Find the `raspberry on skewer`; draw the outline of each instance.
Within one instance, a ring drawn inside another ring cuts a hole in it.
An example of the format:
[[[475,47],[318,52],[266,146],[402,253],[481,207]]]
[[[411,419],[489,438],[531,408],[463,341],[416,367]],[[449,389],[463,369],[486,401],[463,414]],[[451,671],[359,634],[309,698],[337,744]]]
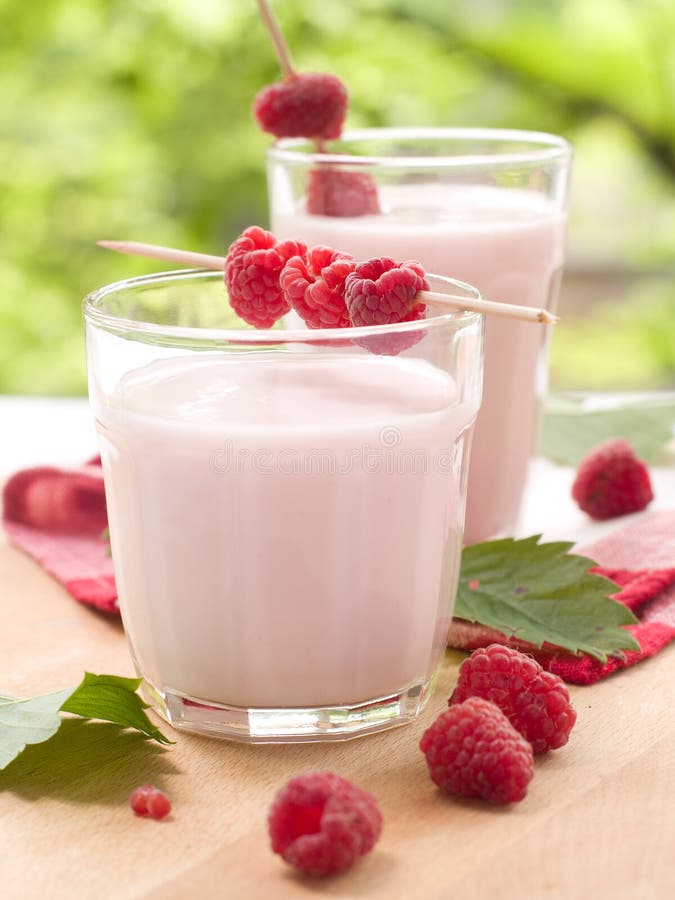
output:
[[[259,328],[268,328],[289,311],[290,305],[280,287],[280,274],[287,260],[292,257],[305,254],[308,248],[300,242],[290,241],[278,242],[272,233],[255,226],[245,230],[241,236],[230,246],[224,267],[224,277],[232,308],[245,322]]]
[[[293,65],[289,50],[277,21],[267,0],[257,0],[261,17],[273,43],[283,75],[282,80],[264,88],[254,97],[253,114],[261,129],[277,138],[304,137],[314,141],[318,152],[322,152],[324,142],[340,138],[347,109],[348,91],[343,82],[335,76],[327,73],[297,73]],[[326,165],[321,165],[310,172],[307,193],[307,209],[310,214],[346,217],[380,212],[376,183],[370,175],[364,172],[343,171]]]
[[[253,113],[262,130],[278,138],[289,137],[304,137],[320,141],[336,139],[340,136],[346,113],[348,98],[346,86],[335,76],[327,73],[302,73],[288,76],[283,80],[263,88],[254,98]]]
[[[307,212],[313,215],[323,215],[331,217],[355,217],[370,214],[380,214],[380,207],[376,183],[368,173],[335,169],[322,165],[310,172],[307,191]]]
[[[306,258],[297,256],[290,259],[285,265],[280,277],[282,292],[292,307],[301,317],[310,328],[346,328],[351,324],[344,296],[344,284],[347,277],[354,269],[356,264],[350,255],[340,253],[325,246],[318,246],[309,251]]]
[[[559,318],[542,308],[534,308],[442,292],[424,290],[419,293],[416,299],[421,303],[438,307],[447,310],[468,310],[484,314],[542,324],[555,324]],[[101,240],[96,243],[103,248],[127,254],[174,262],[186,266],[223,271],[227,261],[226,257],[200,253],[134,241],[113,241]],[[292,251],[292,245],[305,247],[301,242],[289,241],[285,251],[284,260],[289,259],[300,251]]]

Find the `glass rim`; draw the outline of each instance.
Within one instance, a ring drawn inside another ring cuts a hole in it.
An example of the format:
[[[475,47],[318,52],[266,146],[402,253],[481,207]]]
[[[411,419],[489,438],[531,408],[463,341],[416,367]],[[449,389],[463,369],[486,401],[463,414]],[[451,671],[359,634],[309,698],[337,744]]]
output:
[[[164,325],[113,314],[102,309],[99,304],[110,295],[128,290],[155,285],[170,284],[197,278],[208,280],[222,279],[222,273],[208,269],[182,269],[137,276],[107,284],[88,294],[82,302],[82,312],[86,322],[112,333],[164,338],[168,344],[170,339],[211,345],[215,343],[249,345],[302,343],[307,344],[339,344],[349,340],[380,335],[430,331],[452,324],[464,327],[480,321],[483,317],[482,313],[465,310],[454,310],[411,322],[360,327],[311,329],[307,328],[279,329],[273,328],[259,329],[209,328],[175,325]],[[426,274],[430,284],[449,285],[467,294],[467,299],[481,300],[482,296],[477,288],[452,278]]]
[[[341,143],[353,143],[359,141],[403,141],[426,140],[467,142],[484,141],[497,143],[530,144],[532,148],[511,151],[462,153],[435,156],[398,153],[394,155],[354,155],[337,151],[317,152],[313,144],[304,138],[282,138],[266,150],[268,159],[277,162],[306,165],[320,163],[369,166],[389,168],[464,168],[468,167],[485,168],[505,165],[524,164],[570,160],[573,154],[572,144],[561,136],[543,132],[513,129],[456,127],[390,128],[349,129],[337,140]]]

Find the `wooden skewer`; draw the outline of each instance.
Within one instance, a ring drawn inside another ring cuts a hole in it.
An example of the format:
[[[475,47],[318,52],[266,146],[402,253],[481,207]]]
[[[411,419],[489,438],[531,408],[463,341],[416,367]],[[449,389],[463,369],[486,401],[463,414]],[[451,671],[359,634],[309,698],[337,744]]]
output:
[[[473,311],[480,313],[544,324],[555,324],[559,318],[543,308],[534,308],[481,299],[473,299],[468,297],[432,291],[423,291],[418,294],[418,299],[428,305],[439,307]],[[98,246],[126,254],[152,258],[182,264],[188,266],[223,271],[225,263],[225,257],[187,251],[156,245],[131,241],[97,241]]]
[[[277,20],[267,0],[258,0],[258,4],[261,18],[268,32],[275,50],[280,66],[282,72],[285,77],[294,77],[296,73],[292,61],[289,49]]]

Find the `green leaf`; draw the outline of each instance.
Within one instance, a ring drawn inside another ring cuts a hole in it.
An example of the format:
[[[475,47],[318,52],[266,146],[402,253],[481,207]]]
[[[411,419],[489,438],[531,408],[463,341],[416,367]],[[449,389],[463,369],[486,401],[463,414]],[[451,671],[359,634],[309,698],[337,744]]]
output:
[[[618,589],[612,581],[587,571],[596,564],[590,559],[569,552],[573,545],[569,542],[540,543],[540,534],[519,540],[510,538],[473,545],[464,549],[455,616],[493,628],[507,635],[525,640],[540,648],[545,643],[561,647],[572,653],[584,652],[604,663],[609,655],[625,649],[639,650],[638,642],[622,626],[635,623],[637,619],[626,606],[608,597]]]
[[[136,692],[142,680],[86,673],[80,686],[28,699],[21,699],[0,695],[0,769],[4,768],[22,752],[27,745],[45,742],[57,732],[63,720],[59,713],[65,712],[85,718],[101,720],[132,728],[164,745],[173,743],[156,728],[144,712],[148,706]]]
[[[587,409],[577,403],[554,403],[545,411],[540,449],[541,454],[557,463],[574,466],[597,444],[616,437],[627,438],[639,456],[650,462],[659,462],[665,454],[665,448],[673,436],[673,422],[675,418],[675,401],[671,400],[647,401],[612,409]]]
[[[61,711],[87,718],[107,721],[135,729],[160,743],[169,744],[173,743],[151,722],[144,711],[148,706],[136,692],[143,679],[133,679],[110,675],[97,675],[86,672],[83,681],[69,696],[61,707]]]
[[[72,692],[72,688],[58,692],[24,700],[0,695],[0,769],[5,767],[24,750],[27,745],[40,743],[47,740],[54,735],[60,726],[61,719],[58,713],[63,703]]]

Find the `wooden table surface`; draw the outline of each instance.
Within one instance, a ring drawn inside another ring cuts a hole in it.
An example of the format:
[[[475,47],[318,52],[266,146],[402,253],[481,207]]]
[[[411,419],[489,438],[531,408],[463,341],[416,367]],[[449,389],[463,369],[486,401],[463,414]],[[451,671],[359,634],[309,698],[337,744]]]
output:
[[[8,900],[32,898],[229,898],[299,898],[317,895],[413,900],[417,898],[658,898],[672,896],[675,837],[675,706],[675,644],[654,659],[592,687],[571,689],[579,720],[568,746],[538,761],[527,799],[509,810],[444,798],[430,782],[417,742],[424,728],[443,707],[455,680],[460,654],[448,654],[437,693],[418,723],[346,743],[251,747],[184,735],[168,751],[111,725],[69,721],[50,744],[32,747],[0,774],[0,896]],[[120,624],[76,604],[30,560],[4,543],[0,545],[1,604],[4,648],[0,661],[0,691],[26,697],[77,683],[85,671],[133,674]],[[375,850],[347,875],[324,882],[297,876],[267,848],[266,810],[277,788],[296,772],[317,767],[333,769],[372,791],[380,801],[386,825]],[[171,818],[162,822],[135,818],[126,804],[131,789],[149,781],[168,792],[175,808]]]

